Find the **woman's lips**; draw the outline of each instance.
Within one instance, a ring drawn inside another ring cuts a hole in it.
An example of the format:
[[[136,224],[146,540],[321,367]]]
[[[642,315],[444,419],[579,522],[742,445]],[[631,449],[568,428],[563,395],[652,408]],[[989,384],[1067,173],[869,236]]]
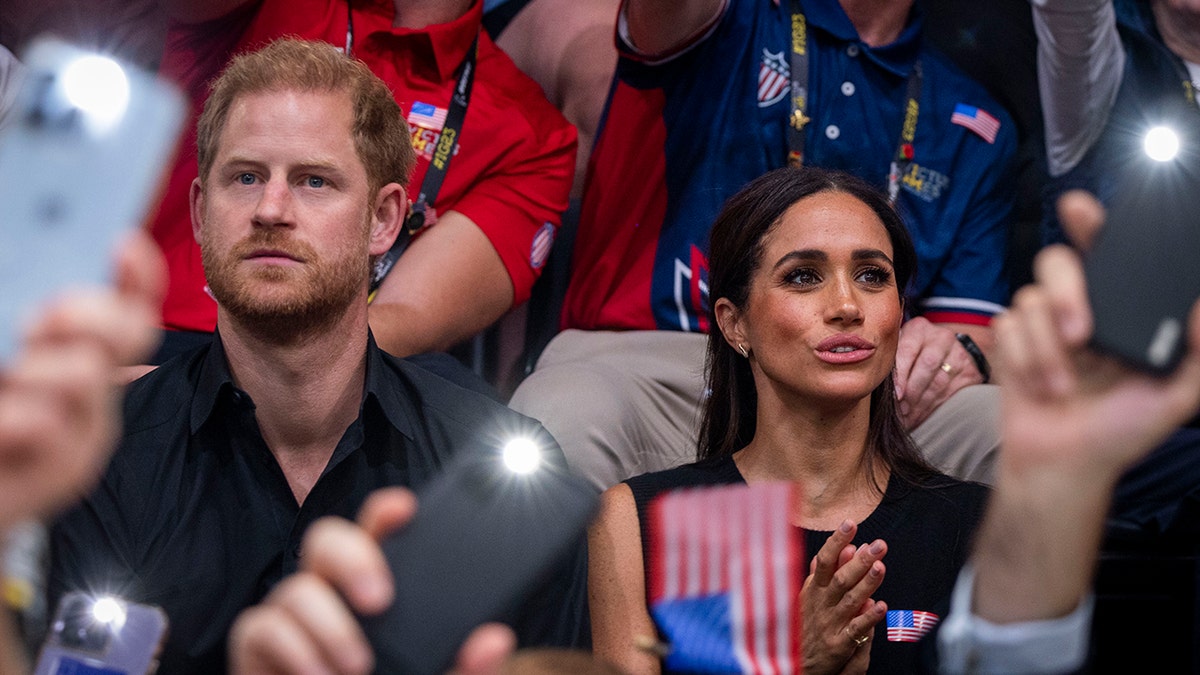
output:
[[[845,364],[856,363],[870,358],[875,350],[875,346],[870,342],[857,335],[847,334],[838,334],[822,340],[816,347],[816,355],[823,361],[833,364]]]

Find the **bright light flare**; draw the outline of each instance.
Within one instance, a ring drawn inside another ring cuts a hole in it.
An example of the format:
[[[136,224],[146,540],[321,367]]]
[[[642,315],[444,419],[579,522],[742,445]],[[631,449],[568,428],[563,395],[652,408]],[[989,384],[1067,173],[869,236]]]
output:
[[[125,617],[125,610],[121,603],[110,597],[101,597],[96,600],[92,607],[92,614],[94,619],[99,623],[107,625],[120,625],[124,623]]]
[[[1143,142],[1144,151],[1150,158],[1160,162],[1170,161],[1176,157],[1180,149],[1180,140],[1176,132],[1166,126],[1160,126],[1150,129],[1145,136]]]
[[[504,463],[508,469],[517,474],[526,475],[531,473],[539,468],[541,461],[540,447],[531,439],[523,437],[510,440],[504,447],[502,452]]]
[[[118,63],[109,58],[97,55],[87,55],[74,60],[65,67],[61,80],[64,94],[69,102],[84,113],[93,122],[99,126],[106,126],[119,120],[128,105],[130,94],[130,87],[126,74]]]

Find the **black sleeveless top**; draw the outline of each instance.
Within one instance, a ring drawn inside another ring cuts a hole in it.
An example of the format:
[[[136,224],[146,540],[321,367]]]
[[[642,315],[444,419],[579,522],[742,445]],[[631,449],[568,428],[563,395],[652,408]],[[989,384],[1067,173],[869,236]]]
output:
[[[881,503],[859,526],[853,544],[857,545],[882,538],[889,546],[883,561],[887,568],[884,580],[873,598],[886,602],[889,610],[914,610],[931,612],[943,619],[949,607],[949,597],[959,570],[970,554],[971,537],[981,518],[988,491],[982,484],[964,482],[939,474],[915,485],[898,478],[890,479]],[[648,507],[655,496],[672,489],[705,485],[744,484],[744,480],[731,457],[726,456],[632,478],[626,481],[634,496],[641,530],[644,562],[649,560]],[[917,643],[888,640],[886,619],[877,624],[873,638],[869,673],[914,673],[921,669]],[[807,576],[808,563],[832,532],[805,530],[802,575]]]

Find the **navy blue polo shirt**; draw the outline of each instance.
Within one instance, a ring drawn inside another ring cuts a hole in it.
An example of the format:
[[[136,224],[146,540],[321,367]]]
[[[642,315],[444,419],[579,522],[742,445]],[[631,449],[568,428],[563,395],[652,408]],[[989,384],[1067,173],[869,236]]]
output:
[[[786,164],[789,97],[791,3],[766,0],[730,0],[721,18],[694,42],[669,55],[641,56],[623,37],[616,79],[592,158],[564,313],[564,328],[706,330],[708,230],[724,201],[755,177]],[[924,71],[912,162],[902,184],[897,206],[914,239],[920,265],[911,291],[917,310],[933,320],[985,324],[1007,302],[1006,243],[1014,197],[1016,130],[1009,116],[987,92],[921,39],[922,21],[917,9],[896,41],[874,49],[862,41],[837,0],[803,0],[808,27],[809,97],[804,163],[851,172],[884,189],[900,137],[909,77],[918,58]],[[984,113],[999,125],[993,137],[956,122],[955,112]]]

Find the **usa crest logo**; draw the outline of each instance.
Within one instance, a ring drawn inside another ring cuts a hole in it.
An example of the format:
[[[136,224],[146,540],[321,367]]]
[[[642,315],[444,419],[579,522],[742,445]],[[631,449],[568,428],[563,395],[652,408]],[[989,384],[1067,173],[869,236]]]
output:
[[[773,53],[764,48],[762,54],[762,60],[759,71],[757,97],[759,107],[764,108],[774,105],[786,97],[790,89],[790,69],[782,51]]]

